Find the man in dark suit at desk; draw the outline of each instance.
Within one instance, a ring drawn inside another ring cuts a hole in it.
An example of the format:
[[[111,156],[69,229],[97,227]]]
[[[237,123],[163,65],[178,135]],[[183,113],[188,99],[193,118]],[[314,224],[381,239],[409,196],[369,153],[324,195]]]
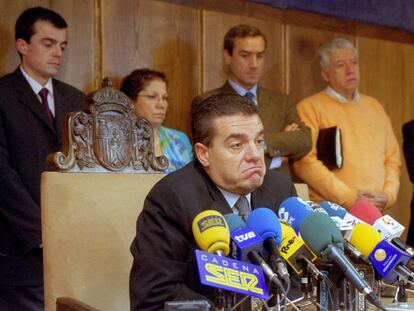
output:
[[[54,11],[39,7],[35,7],[24,11],[17,20],[15,28],[16,47],[21,60],[20,66],[13,72],[0,78],[0,289],[0,311],[44,310],[43,283],[43,274],[40,199],[40,174],[47,169],[47,154],[61,150],[61,139],[60,135],[61,121],[68,112],[81,109],[85,102],[84,94],[78,90],[53,78],[57,75],[67,43],[67,25],[64,19]]]
[[[238,201],[247,202],[246,216],[252,208],[267,207],[276,211],[284,199],[297,194],[294,186],[288,177],[275,171],[266,172],[264,160],[264,129],[255,105],[248,99],[236,94],[220,94],[208,98],[192,112],[192,132],[196,159],[179,170],[168,175],[155,185],[146,198],[143,210],[138,219],[136,236],[131,246],[134,261],[130,277],[131,310],[161,310],[165,301],[176,300],[192,300],[205,299],[214,300],[214,290],[200,284],[195,259],[195,251],[198,247],[193,237],[192,222],[196,215],[205,210],[214,209],[223,214],[232,213],[240,214]]]
[[[193,107],[197,105],[204,99],[215,94],[230,93],[248,97],[258,105],[260,117],[264,125],[266,146],[266,161],[268,169],[277,169],[289,176],[289,160],[295,161],[308,153],[312,147],[310,130],[299,118],[295,105],[287,95],[257,86],[263,72],[266,47],[266,37],[258,28],[247,25],[237,25],[228,30],[224,38],[224,63],[229,66],[229,79],[223,86],[200,95],[193,100]]]

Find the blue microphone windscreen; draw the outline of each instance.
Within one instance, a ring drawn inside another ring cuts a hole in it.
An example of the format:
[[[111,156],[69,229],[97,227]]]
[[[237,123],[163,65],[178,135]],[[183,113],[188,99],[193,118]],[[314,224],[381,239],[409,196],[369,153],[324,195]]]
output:
[[[339,243],[343,244],[343,238],[340,231],[336,225],[331,219],[329,215],[321,213],[313,213],[304,219],[300,227],[300,233],[302,238],[305,242],[308,247],[316,254],[320,256],[323,251],[330,245]]]
[[[347,210],[341,206],[335,203],[328,201],[324,201],[319,203],[319,205],[327,212],[329,216],[333,217],[335,216],[340,218],[343,219],[347,213]]]
[[[245,227],[246,225],[246,224],[241,217],[233,213],[227,213],[229,214],[225,214],[224,217],[228,225],[230,233],[235,231]]]
[[[276,240],[277,247],[279,247],[281,243],[282,231],[281,226],[276,214],[269,208],[262,207],[253,210],[250,214],[247,220],[247,225],[260,235],[263,240],[268,238],[272,238]]]
[[[300,226],[303,220],[304,219],[314,212],[312,208],[304,201],[298,197],[289,197],[282,202],[279,208],[278,213],[279,218],[283,220],[292,227],[297,234],[299,232]]]

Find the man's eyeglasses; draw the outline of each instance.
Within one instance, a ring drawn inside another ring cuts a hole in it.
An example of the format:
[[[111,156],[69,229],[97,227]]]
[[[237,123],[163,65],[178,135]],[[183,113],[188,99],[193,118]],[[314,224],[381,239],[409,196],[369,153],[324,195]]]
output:
[[[148,101],[152,103],[156,103],[160,101],[167,103],[169,99],[169,97],[165,95],[163,96],[158,95],[141,94],[136,95],[139,97],[143,97],[148,99]]]

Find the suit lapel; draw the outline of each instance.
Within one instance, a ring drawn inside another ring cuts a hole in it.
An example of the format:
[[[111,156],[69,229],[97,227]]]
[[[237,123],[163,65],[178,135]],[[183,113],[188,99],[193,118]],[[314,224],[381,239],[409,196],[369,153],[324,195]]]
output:
[[[221,192],[213,182],[201,166],[201,164],[196,160],[194,164],[197,171],[198,171],[205,182],[206,185],[210,196],[212,200],[211,206],[207,208],[209,209],[213,209],[218,211],[223,214],[232,213],[232,209],[229,205]]]
[[[269,93],[265,90],[259,87],[258,86],[257,95],[257,99],[259,107],[260,107],[259,112],[259,116],[263,122],[264,118],[265,120],[267,113],[272,110],[268,108],[272,103],[272,101],[270,97],[270,93]]]
[[[62,93],[61,89],[59,88],[53,79],[54,104],[55,102],[55,126],[57,133],[60,133],[61,129],[62,122],[66,115],[65,104],[65,98]]]
[[[14,74],[14,83],[16,90],[16,94],[18,94],[18,101],[32,111],[33,114],[37,116],[42,123],[46,126],[53,132],[55,133],[55,129],[50,125],[48,118],[45,113],[37,96],[33,91],[29,84],[21,72],[20,68],[17,68]]]
[[[228,82],[227,80],[226,83],[220,88],[220,92],[222,93],[233,94],[238,94],[231,86]]]

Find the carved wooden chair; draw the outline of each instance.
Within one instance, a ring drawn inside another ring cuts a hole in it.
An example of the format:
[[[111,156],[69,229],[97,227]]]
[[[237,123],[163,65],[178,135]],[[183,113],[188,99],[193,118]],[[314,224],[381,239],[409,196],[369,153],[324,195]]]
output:
[[[154,157],[152,129],[148,121],[142,118],[136,118],[130,107],[128,98],[111,86],[110,81],[105,81],[102,88],[89,97],[89,111],[72,112],[67,120],[63,151],[49,156],[49,161],[59,171],[43,173],[41,183],[41,201],[44,256],[45,307],[47,311],[98,310],[102,311],[129,310],[129,295],[128,284],[132,258],[129,248],[135,233],[135,222],[142,208],[145,197],[154,184],[164,176],[161,172],[168,167],[168,160],[164,157]]]

